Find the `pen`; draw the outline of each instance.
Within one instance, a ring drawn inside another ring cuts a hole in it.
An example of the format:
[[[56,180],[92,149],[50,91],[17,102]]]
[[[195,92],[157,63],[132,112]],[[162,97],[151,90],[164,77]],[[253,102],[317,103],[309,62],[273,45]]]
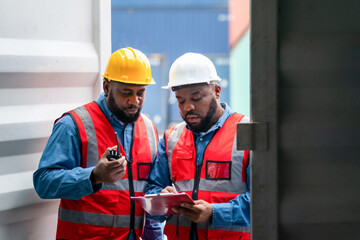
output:
[[[172,183],[172,187],[177,191],[177,189],[175,185],[176,179],[176,175],[173,179]]]

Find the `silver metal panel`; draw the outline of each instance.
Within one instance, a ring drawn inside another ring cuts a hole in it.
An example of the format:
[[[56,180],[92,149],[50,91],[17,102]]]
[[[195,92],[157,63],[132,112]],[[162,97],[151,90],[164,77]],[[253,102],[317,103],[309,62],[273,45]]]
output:
[[[34,189],[32,180],[33,172],[37,169],[42,152],[51,133],[54,120],[64,112],[72,109],[82,104],[93,100],[100,93],[101,85],[100,72],[104,70],[108,57],[111,53],[111,38],[110,34],[111,10],[111,1],[88,0],[52,2],[42,0],[26,1],[22,0],[6,1],[0,0],[0,166],[0,239],[55,239],[58,206],[59,200],[44,200],[39,198]]]
[[[252,40],[251,67],[252,121],[269,122],[269,151],[262,152],[254,151],[252,161],[252,239],[360,239],[360,121],[360,67],[360,2],[355,0],[345,1],[297,1],[293,0],[281,1],[252,1]]]

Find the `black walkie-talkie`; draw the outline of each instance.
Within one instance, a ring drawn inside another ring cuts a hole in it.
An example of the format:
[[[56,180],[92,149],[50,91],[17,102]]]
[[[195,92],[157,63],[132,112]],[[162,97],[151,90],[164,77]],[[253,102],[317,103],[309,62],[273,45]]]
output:
[[[122,156],[120,152],[119,143],[117,133],[116,131],[115,134],[117,143],[117,147],[116,151],[115,149],[112,149],[110,150],[108,155],[107,158],[110,162],[111,161],[119,159]]]

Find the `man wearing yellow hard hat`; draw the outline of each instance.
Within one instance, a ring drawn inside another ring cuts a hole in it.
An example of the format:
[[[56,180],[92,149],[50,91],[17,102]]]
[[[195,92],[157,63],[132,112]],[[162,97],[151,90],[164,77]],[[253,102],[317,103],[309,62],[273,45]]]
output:
[[[35,189],[41,198],[50,199],[61,199],[59,210],[57,233],[56,239],[138,239],[142,236],[145,218],[144,211],[130,199],[130,196],[142,196],[146,186],[151,164],[156,155],[158,138],[156,127],[150,119],[141,113],[145,97],[146,86],[155,83],[151,75],[151,70],[148,58],[141,51],[131,48],[123,48],[113,53],[110,58],[104,74],[103,91],[97,100],[67,112],[56,120],[50,137],[40,160],[39,167],[33,177]]]

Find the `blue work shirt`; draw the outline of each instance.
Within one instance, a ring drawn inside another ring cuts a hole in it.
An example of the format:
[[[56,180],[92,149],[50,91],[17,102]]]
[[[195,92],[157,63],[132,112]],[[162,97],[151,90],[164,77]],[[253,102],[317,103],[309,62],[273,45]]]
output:
[[[102,188],[103,184],[99,184],[92,186],[90,179],[90,175],[95,166],[86,168],[80,167],[81,157],[81,141],[78,136],[75,124],[69,115],[66,115],[54,124],[52,133],[43,152],[38,168],[33,175],[33,181],[35,189],[40,197],[46,199],[54,199],[63,198],[75,200],[79,199],[87,195],[97,192]],[[126,159],[129,159],[131,147],[133,127],[133,123],[126,125],[116,118],[116,116],[111,112],[106,103],[104,93],[102,93],[96,101],[113,128],[115,132],[117,132],[126,155]],[[153,232],[144,232],[144,239],[154,239],[154,236],[161,236],[163,226],[156,222],[152,223],[147,218],[147,223],[152,224]],[[129,239],[135,239],[132,233]]]
[[[212,226],[216,227],[229,226],[250,226],[250,163],[246,170],[247,174],[246,183],[249,190],[243,194],[240,194],[229,202],[225,203],[215,203],[211,204],[213,209],[212,220]],[[148,184],[145,193],[148,194],[154,194],[159,192],[166,187],[173,185],[170,176],[164,136],[159,140],[158,153],[153,165],[150,175]],[[195,137],[196,155],[197,156],[196,160],[197,164],[201,164],[203,160],[203,156],[205,148],[210,142],[217,129],[221,128],[228,117],[233,113],[229,106],[225,103],[221,103],[221,106],[226,110],[219,119],[207,132],[199,133],[194,133]],[[164,221],[171,216],[158,216],[153,218],[159,221]]]

